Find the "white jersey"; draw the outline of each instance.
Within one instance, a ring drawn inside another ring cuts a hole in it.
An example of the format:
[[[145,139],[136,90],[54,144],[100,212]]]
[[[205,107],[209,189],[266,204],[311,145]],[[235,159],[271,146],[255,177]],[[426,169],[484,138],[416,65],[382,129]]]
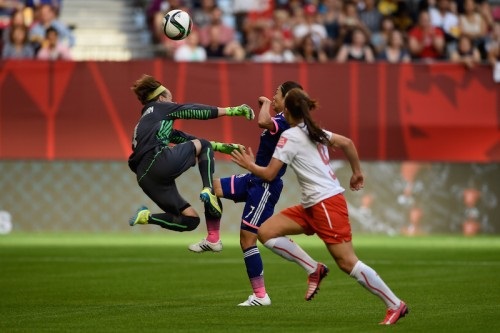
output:
[[[274,152],[273,157],[283,162],[293,169],[297,177],[301,190],[301,204],[306,208],[314,205],[325,199],[346,191],[340,184],[335,174],[330,165],[329,155],[327,146],[313,142],[309,139],[305,125],[302,123],[283,132]],[[325,131],[329,138],[333,135],[330,131]]]

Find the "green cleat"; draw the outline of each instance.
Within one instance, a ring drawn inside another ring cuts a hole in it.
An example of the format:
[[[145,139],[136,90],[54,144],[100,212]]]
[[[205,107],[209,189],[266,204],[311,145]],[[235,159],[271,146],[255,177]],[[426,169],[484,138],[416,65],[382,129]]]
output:
[[[206,203],[211,214],[216,218],[220,218],[222,214],[222,210],[220,206],[219,205],[216,195],[213,194],[211,188],[207,187],[206,187],[201,191],[200,196],[200,198],[202,202]]]
[[[231,155],[231,153],[235,150],[240,150],[240,151],[245,149],[243,145],[236,144],[232,143],[224,143],[211,141],[212,148],[216,151],[226,154]]]
[[[148,221],[151,214],[147,207],[143,206],[138,209],[137,210],[134,216],[129,219],[129,226],[133,226],[137,224],[148,224]]]
[[[255,118],[255,114],[252,108],[246,104],[242,104],[242,105],[235,107],[228,107],[227,109],[227,113],[225,113],[229,116],[243,116],[247,119],[249,120],[253,120]]]

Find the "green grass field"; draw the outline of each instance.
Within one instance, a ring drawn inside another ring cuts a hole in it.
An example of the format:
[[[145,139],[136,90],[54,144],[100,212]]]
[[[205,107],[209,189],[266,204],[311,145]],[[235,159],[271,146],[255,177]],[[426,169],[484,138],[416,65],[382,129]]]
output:
[[[398,295],[406,301],[411,313],[390,328],[377,325],[386,312],[382,302],[337,268],[318,239],[314,237],[299,237],[293,238],[317,259],[326,263],[332,271],[324,281],[320,292],[310,303],[303,300],[306,287],[306,274],[300,267],[277,256],[261,246],[265,267],[266,284],[273,303],[270,307],[236,307],[251,293],[236,235],[225,236],[223,253],[191,254],[185,246],[203,236],[198,233],[176,234],[159,230],[154,234],[13,234],[0,237],[0,332],[260,332],[500,332],[500,238],[486,237],[466,238],[455,236],[436,236],[421,238],[370,236],[355,236],[354,244],[359,257],[377,271]]]

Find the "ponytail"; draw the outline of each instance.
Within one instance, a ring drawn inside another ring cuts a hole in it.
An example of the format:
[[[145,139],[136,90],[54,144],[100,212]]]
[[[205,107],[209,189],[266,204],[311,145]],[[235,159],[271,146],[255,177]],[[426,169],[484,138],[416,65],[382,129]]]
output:
[[[316,101],[309,98],[309,96],[301,89],[294,88],[288,92],[285,98],[285,106],[293,119],[303,119],[305,125],[308,131],[308,136],[313,142],[322,143],[320,144],[330,145],[329,139],[325,132],[319,127],[311,116],[310,111],[316,109],[318,105]]]

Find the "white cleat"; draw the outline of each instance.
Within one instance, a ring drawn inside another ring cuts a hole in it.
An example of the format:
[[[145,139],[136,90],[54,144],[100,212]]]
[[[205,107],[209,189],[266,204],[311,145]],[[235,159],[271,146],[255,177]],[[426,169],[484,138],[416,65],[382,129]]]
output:
[[[207,239],[203,239],[199,242],[194,244],[189,245],[188,247],[190,251],[198,253],[209,252],[218,252],[222,251],[223,248],[222,243],[220,240],[215,243],[212,243],[206,240]]]
[[[267,293],[266,293],[265,297],[261,298],[258,297],[254,294],[250,295],[247,300],[237,305],[240,306],[267,306],[271,305],[271,300]]]

